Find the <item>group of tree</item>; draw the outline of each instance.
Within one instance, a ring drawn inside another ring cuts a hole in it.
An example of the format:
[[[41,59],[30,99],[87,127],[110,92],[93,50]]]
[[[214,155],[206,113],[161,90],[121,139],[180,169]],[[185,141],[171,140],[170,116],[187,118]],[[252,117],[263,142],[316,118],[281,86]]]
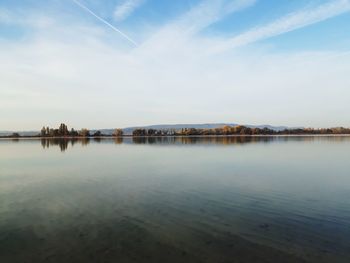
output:
[[[225,126],[221,128],[207,129],[203,129],[187,128],[175,131],[176,130],[160,130],[148,129],[150,130],[142,129],[137,129],[133,131],[133,136],[143,137],[144,136],[213,136],[236,135],[248,136],[251,135],[323,135],[346,134],[350,134],[350,129],[341,127],[337,128],[319,129],[308,128],[288,129],[279,131],[267,128],[252,128],[239,125],[241,126]]]
[[[109,136],[104,134],[100,131],[99,130],[92,132],[88,129],[84,128],[78,131],[73,128],[69,130],[67,125],[63,123],[61,123],[59,127],[56,129],[44,126],[41,130],[40,134],[38,135],[41,137],[98,137]],[[115,129],[115,130],[112,135],[113,136],[118,137],[123,136],[123,130],[121,129]]]
[[[61,123],[59,127],[55,129],[56,128],[44,127],[43,126],[39,135],[41,137],[76,137],[80,136],[82,137],[86,137],[90,136],[90,132],[86,129],[83,129],[79,131],[77,131],[73,128],[70,130],[69,130],[67,125],[63,123]]]
[[[172,136],[176,135],[176,131],[175,130],[159,129],[161,130],[151,129],[146,129],[138,128],[140,129],[135,129],[132,134],[132,135],[137,137],[150,136],[148,137],[157,136]]]

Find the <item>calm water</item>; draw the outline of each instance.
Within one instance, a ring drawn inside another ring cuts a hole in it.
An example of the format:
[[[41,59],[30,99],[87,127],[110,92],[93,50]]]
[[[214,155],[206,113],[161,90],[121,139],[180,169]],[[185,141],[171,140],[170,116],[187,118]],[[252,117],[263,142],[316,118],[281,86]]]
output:
[[[322,137],[222,138],[171,138],[68,141],[52,140],[0,140],[0,262],[216,262],[350,262],[350,137]]]

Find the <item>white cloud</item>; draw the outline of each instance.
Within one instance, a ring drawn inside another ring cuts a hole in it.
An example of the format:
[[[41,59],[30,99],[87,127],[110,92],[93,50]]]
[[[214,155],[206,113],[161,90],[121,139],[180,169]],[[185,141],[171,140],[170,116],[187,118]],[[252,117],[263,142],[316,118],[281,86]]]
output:
[[[321,5],[316,8],[308,10],[304,10],[292,13],[281,18],[266,25],[259,26],[241,34],[228,40],[224,40],[220,43],[211,49],[214,52],[223,51],[234,48],[242,46],[275,36],[295,30],[309,25],[314,24],[333,17],[346,12],[350,11],[350,0],[337,0],[335,1],[331,1],[325,4]]]
[[[145,0],[125,0],[124,2],[116,7],[114,11],[114,17],[116,21],[120,21],[124,20],[128,17],[139,7],[143,4],[144,4]]]
[[[350,106],[348,102],[350,81],[347,74],[350,64],[349,56],[345,57],[341,52],[328,52],[273,55],[265,52],[247,54],[220,56],[208,56],[194,52],[197,38],[190,40],[190,44],[176,46],[166,55],[152,59],[148,56],[152,49],[141,49],[137,52],[125,53],[108,44],[98,41],[81,43],[79,28],[70,27],[76,35],[67,43],[44,35],[30,42],[13,44],[0,44],[0,55],[2,61],[0,68],[0,117],[3,129],[19,128],[34,129],[49,121],[52,126],[64,120],[77,128],[86,127],[118,127],[156,123],[205,122],[226,121],[258,124],[267,122],[272,124],[297,126],[301,125],[324,126],[350,125],[344,112],[350,112]],[[22,119],[31,120],[27,125]]]

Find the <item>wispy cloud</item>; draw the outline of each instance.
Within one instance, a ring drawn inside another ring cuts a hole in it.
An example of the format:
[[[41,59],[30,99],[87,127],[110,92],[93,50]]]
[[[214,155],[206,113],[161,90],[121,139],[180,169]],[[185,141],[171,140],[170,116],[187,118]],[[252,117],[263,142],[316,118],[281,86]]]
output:
[[[219,21],[227,15],[244,9],[253,6],[257,0],[205,0],[180,17],[172,23],[168,25],[173,29],[178,29],[185,32],[190,33],[195,33]]]
[[[4,9],[0,9],[0,24],[6,24],[10,22],[11,21],[10,16],[8,13],[8,11]]]
[[[231,49],[249,44],[285,33],[308,26],[350,11],[350,0],[338,0],[334,1],[331,1],[327,3],[310,10],[304,10],[292,13],[285,16],[266,25],[254,28],[237,36],[227,40],[222,41],[221,43],[213,48],[213,52],[219,52]]]
[[[194,7],[174,20],[159,28],[150,38],[146,40],[142,47],[148,49],[152,48],[155,53],[172,50],[172,47],[186,43],[186,42],[194,40],[192,37],[204,29],[219,21],[229,14],[231,14],[253,6],[258,0],[204,0]]]
[[[98,15],[90,9],[76,0],[72,0],[73,2],[83,9],[96,18],[104,24],[111,28],[113,30],[118,33],[131,43],[136,46],[138,45],[135,41],[123,32]]]
[[[54,18],[41,14],[29,15],[26,13],[22,11],[18,11],[16,12],[5,9],[0,9],[0,25],[13,25],[26,27],[39,28],[46,28],[51,27],[55,23]]]
[[[116,7],[114,12],[114,16],[115,20],[120,21],[124,20],[131,15],[134,11],[136,9],[142,5],[143,3],[144,5],[145,0],[126,0],[126,1]]]

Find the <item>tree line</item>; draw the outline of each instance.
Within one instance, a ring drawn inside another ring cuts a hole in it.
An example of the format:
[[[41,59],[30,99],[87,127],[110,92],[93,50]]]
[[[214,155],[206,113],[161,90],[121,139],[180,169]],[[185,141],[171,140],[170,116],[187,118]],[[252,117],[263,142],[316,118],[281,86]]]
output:
[[[55,129],[48,127],[43,126],[39,135],[41,137],[96,137],[109,136],[102,133],[102,132],[98,130],[94,132],[92,132],[88,129],[84,128],[78,131],[77,131],[73,128],[69,130],[67,125],[63,123],[61,123],[59,127]],[[112,135],[113,136],[118,137],[123,136],[123,130],[121,129],[115,129],[115,130]]]
[[[350,128],[345,128],[341,127],[335,128],[318,129],[310,128],[305,128],[291,129],[279,130],[279,131],[267,128],[252,128],[240,125],[238,126],[225,126],[221,128],[208,129],[204,129],[186,128],[179,130],[169,130],[137,129],[133,131],[133,136],[143,137],[146,136],[213,136],[236,135],[248,136],[251,135],[323,135],[346,134],[350,134]]]
[[[331,135],[350,134],[350,128],[339,127],[335,128],[322,128],[318,129],[310,128],[303,128],[279,130],[279,131],[267,128],[254,128],[240,125],[238,126],[225,126],[220,128],[206,129],[186,128],[178,130],[172,129],[146,129],[140,128],[133,131],[131,136],[136,137],[146,137],[169,136],[212,136],[239,135],[243,136],[260,135]],[[115,129],[112,134],[107,135],[98,130],[93,132],[88,129],[84,128],[80,130],[75,130],[74,128],[68,129],[67,125],[62,122],[58,128],[43,127],[38,135],[34,136],[25,136],[28,137],[51,137],[55,138],[60,137],[82,137],[86,138],[91,137],[120,137],[125,136],[122,129]],[[17,138],[21,137],[19,133],[13,133],[12,135],[3,137]]]

